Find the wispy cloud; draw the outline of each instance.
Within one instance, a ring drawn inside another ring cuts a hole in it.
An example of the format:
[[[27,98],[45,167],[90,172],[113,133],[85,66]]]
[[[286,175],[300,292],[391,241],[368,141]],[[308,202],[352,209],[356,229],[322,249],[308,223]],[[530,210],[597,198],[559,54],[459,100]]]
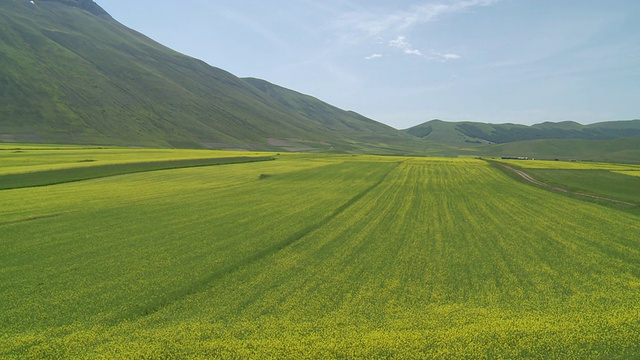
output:
[[[400,49],[404,55],[421,57],[431,61],[446,62],[462,59],[461,55],[447,52],[432,50],[426,51],[412,45],[403,34],[415,33],[415,27],[432,22],[444,16],[471,11],[473,9],[493,5],[502,0],[424,0],[421,4],[401,9],[390,9],[389,7],[361,8],[344,13],[335,20],[332,26],[339,39],[336,43],[341,46],[354,47],[367,42],[371,44],[385,45]],[[365,58],[369,60],[376,58],[370,56]]]
[[[490,6],[500,0],[455,0],[437,3],[431,2],[420,5],[413,6],[408,9],[391,11],[381,8],[376,11],[354,11],[344,14],[336,22],[337,27],[347,30],[355,31],[363,35],[373,37],[382,35],[387,32],[402,32],[413,26],[430,22],[443,15],[467,11],[472,8]]]
[[[432,52],[431,54],[437,59],[441,60],[439,61],[457,60],[462,58],[460,55],[451,53],[442,54],[437,52]]]
[[[413,48],[413,46],[408,42],[404,36],[400,36],[396,38],[396,39],[389,42],[389,46],[398,48],[402,50],[405,54],[410,55],[423,56],[423,54],[420,50]]]
[[[457,60],[462,58],[461,56],[456,54],[450,53],[443,54],[432,50],[427,54],[423,53],[421,50],[414,48],[412,44],[403,36],[399,36],[394,40],[392,40],[387,44],[391,47],[398,48],[402,50],[404,54],[408,55],[412,55],[422,57],[428,60],[432,60],[445,62],[451,60]]]
[[[367,60],[369,60],[381,58],[384,56],[381,54],[376,54],[378,53],[374,54],[373,54],[364,58]]]

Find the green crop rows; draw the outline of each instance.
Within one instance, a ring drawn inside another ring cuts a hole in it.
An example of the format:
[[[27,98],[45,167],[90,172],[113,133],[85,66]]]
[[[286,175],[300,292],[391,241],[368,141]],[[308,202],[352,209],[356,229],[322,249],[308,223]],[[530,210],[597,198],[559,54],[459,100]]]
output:
[[[470,159],[433,159],[365,156],[284,154],[272,161],[152,171],[49,186],[0,191],[0,357],[5,358],[389,358],[637,358],[640,354],[640,222],[636,215],[576,199],[519,182],[485,161]],[[173,160],[186,154],[175,150]],[[51,169],[61,157],[52,156]]]

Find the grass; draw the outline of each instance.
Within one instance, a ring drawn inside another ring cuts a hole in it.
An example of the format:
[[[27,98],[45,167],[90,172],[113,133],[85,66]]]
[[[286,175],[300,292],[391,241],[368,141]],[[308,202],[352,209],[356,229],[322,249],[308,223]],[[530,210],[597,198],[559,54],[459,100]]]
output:
[[[640,289],[640,223],[637,216],[519,183],[481,160],[465,159],[285,154],[275,161],[153,171],[50,186],[0,191],[0,356],[7,358],[517,358],[633,358],[640,355],[637,293]]]
[[[230,152],[191,150],[178,151],[165,149],[134,149],[62,146],[58,147],[50,145],[0,146],[0,190],[50,185],[98,178],[132,173],[191,167],[206,166],[235,163],[273,160],[274,158],[265,153]]]
[[[462,154],[500,157],[505,156],[526,156],[537,159],[581,160],[623,163],[640,163],[640,138],[619,138],[612,140],[590,140],[568,139],[553,139],[522,141],[478,147],[471,150],[460,150]]]
[[[599,195],[623,201],[640,204],[640,178],[626,175],[606,170],[562,170],[537,169],[528,171],[538,179],[553,186],[562,186],[568,190],[586,192],[595,195]]]
[[[116,165],[130,163],[153,162],[238,157],[256,157],[273,156],[275,153],[246,152],[242,151],[184,150],[177,151],[170,149],[146,149],[87,147],[71,146],[59,147],[51,145],[9,145],[4,147],[0,146],[0,175],[14,174],[102,165]]]
[[[50,185],[127,174],[142,172],[193,167],[208,166],[225,164],[275,160],[271,157],[229,157],[225,158],[194,159],[178,160],[172,160],[148,162],[138,162],[119,164],[112,164],[78,167],[74,167],[62,169],[38,171],[26,173],[10,174],[0,176],[0,190]],[[86,160],[82,162],[93,162],[96,160]]]
[[[521,168],[538,180],[552,186],[578,193],[592,195],[634,204],[635,207],[587,197],[579,197],[585,200],[594,201],[601,204],[640,214],[640,179],[637,175],[640,170],[640,165],[582,162],[544,161],[502,161],[513,167]]]

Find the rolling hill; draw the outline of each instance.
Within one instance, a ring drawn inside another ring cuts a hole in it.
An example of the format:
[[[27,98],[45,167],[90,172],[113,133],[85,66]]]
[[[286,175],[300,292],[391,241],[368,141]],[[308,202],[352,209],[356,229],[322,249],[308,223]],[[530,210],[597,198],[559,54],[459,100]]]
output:
[[[531,158],[544,159],[575,160],[583,160],[611,162],[640,163],[640,138],[619,138],[621,139],[602,140],[560,139],[551,139],[524,141],[490,145],[468,149],[460,150],[458,154],[489,156],[526,156]]]
[[[472,122],[447,122],[439,120],[434,120],[403,130],[409,134],[426,140],[443,141],[448,143],[469,146],[487,144],[501,144],[521,141],[551,139],[608,140],[619,138],[640,138],[640,120],[603,122],[586,125],[571,121],[560,122],[556,123],[546,122],[530,126],[518,124],[491,124]]]
[[[446,155],[511,156],[525,156],[537,158],[570,160],[568,159],[640,163],[640,120],[603,122],[585,125],[570,121],[557,123],[547,122],[530,126],[515,124],[492,124],[472,122],[448,122],[440,120],[433,120],[405,130],[405,132],[429,143],[446,144],[449,148],[440,152]]]
[[[91,0],[53,0],[32,2],[21,0],[6,0],[0,4],[0,141],[43,142],[137,146],[231,148],[275,150],[403,152],[423,146],[415,138],[352,112],[342,111],[318,100],[254,79],[241,79],[225,71],[176,52],[120,24]]]

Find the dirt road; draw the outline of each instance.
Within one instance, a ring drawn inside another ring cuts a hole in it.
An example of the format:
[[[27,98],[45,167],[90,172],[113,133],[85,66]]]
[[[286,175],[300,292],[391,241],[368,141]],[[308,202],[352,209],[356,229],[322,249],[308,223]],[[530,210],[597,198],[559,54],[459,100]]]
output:
[[[571,191],[566,189],[564,189],[547,184],[534,178],[529,174],[523,171],[509,166],[505,164],[496,162],[491,162],[505,169],[512,171],[525,180],[535,185],[556,191],[595,199],[607,201],[630,206],[638,206],[635,204],[626,202],[618,200],[594,195]]]

